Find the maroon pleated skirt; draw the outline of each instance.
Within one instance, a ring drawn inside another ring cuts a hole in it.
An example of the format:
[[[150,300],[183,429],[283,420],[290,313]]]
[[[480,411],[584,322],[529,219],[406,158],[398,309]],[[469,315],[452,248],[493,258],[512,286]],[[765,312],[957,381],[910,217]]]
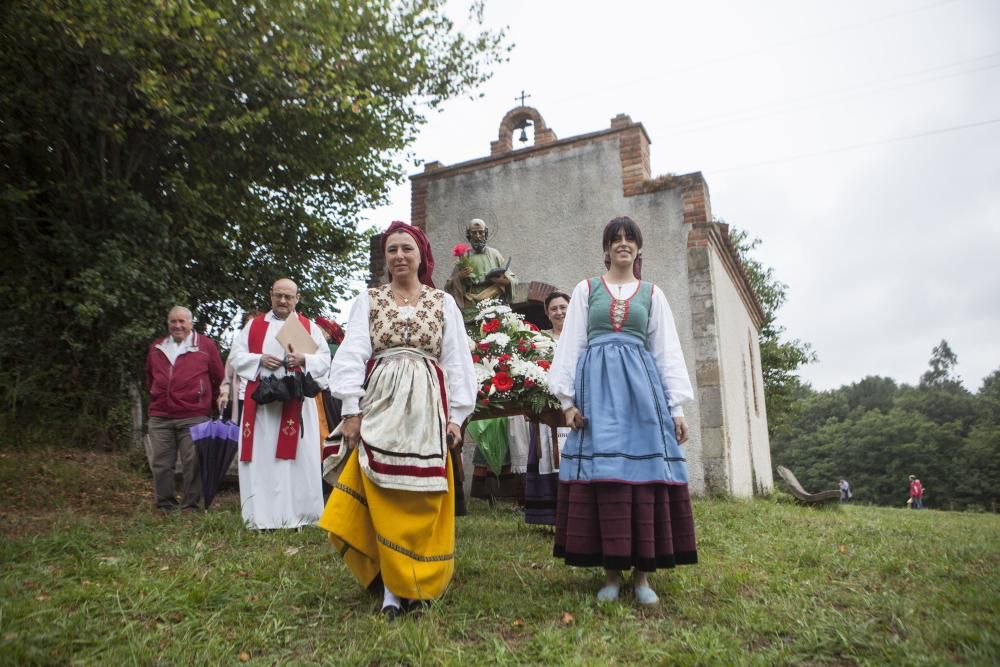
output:
[[[697,554],[693,515],[687,485],[600,483],[581,484],[560,482],[558,490],[554,555],[572,566],[591,567],[599,566],[611,570],[624,570],[634,567],[643,572],[652,572],[657,569],[697,563]]]

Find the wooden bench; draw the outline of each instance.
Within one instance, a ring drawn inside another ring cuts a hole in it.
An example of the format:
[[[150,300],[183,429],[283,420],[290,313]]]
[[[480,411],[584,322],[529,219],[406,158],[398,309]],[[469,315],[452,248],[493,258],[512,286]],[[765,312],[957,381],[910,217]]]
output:
[[[804,490],[800,483],[792,472],[783,466],[777,466],[777,470],[780,476],[790,489],[793,496],[799,501],[806,504],[820,504],[839,500],[841,492],[837,489],[833,490],[822,491],[818,493],[810,493]]]

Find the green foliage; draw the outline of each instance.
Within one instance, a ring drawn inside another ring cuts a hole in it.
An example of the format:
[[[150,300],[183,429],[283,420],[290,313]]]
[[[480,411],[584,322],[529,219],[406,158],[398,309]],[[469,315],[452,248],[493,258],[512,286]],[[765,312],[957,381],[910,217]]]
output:
[[[146,345],[164,330],[165,313],[176,302],[190,307],[208,332],[222,332],[241,311],[265,308],[267,288],[277,277],[292,277],[305,295],[300,308],[311,314],[346,294],[347,279],[364,264],[367,236],[356,231],[360,212],[384,201],[388,187],[402,178],[402,160],[428,110],[482,82],[505,52],[502,34],[463,35],[443,13],[444,0],[251,0],[221,3],[209,0],[97,0],[81,4],[40,0],[5,3],[0,16],[0,232],[5,265],[0,281],[0,297],[8,306],[0,332],[0,399],[7,415],[21,421],[56,414],[68,424],[100,423],[131,382],[140,378]]]
[[[763,375],[769,432],[772,436],[786,427],[794,412],[795,394],[801,383],[796,371],[802,366],[817,361],[817,356],[809,344],[796,339],[784,339],[785,328],[777,323],[777,312],[785,302],[788,286],[775,277],[773,267],[767,267],[751,254],[761,243],[760,238],[751,238],[747,231],[731,228],[730,238],[748,275],[751,284],[761,303],[764,313],[764,321],[759,334],[760,360]]]
[[[925,504],[942,509],[973,509],[996,511],[1000,500],[1000,397],[996,397],[999,370],[987,378],[980,392],[973,396],[954,379],[954,364],[941,364],[946,355],[955,358],[944,341],[935,349],[926,378],[918,387],[898,386],[892,379],[872,376],[832,391],[801,393],[788,426],[771,437],[773,463],[791,468],[807,490],[833,489],[842,477],[850,481],[855,501],[900,507],[908,500],[908,474],[917,474],[925,488]]]
[[[456,574],[440,602],[421,615],[389,623],[377,615],[380,600],[357,585],[320,529],[257,534],[241,527],[238,494],[222,493],[209,513],[158,518],[143,503],[119,514],[93,511],[63,512],[34,523],[35,535],[7,535],[0,543],[0,664],[237,664],[243,652],[250,664],[569,665],[865,665],[996,664],[1000,657],[1000,620],[995,609],[1000,590],[1000,519],[994,515],[921,512],[854,506],[819,512],[784,502],[695,499],[694,508],[702,565],[655,572],[650,581],[662,600],[656,609],[639,608],[626,585],[621,602],[599,605],[594,598],[604,576],[597,568],[571,568],[552,557],[552,532],[523,524],[523,516],[473,499],[469,515],[457,521]],[[19,497],[18,468],[61,459],[48,450],[31,459],[0,458],[0,480]],[[89,456],[86,468],[65,471],[65,479],[78,484],[94,471],[102,481],[125,477],[129,483],[150,483],[117,467],[105,471]]]

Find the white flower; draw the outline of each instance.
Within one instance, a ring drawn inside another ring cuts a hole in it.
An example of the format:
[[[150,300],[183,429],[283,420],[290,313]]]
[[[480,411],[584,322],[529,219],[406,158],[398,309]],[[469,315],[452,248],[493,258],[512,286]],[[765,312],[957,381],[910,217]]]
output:
[[[476,381],[479,386],[484,382],[492,377],[493,375],[492,369],[487,365],[483,363],[478,363],[473,365]]]
[[[510,365],[510,371],[512,375],[520,376],[533,379],[536,383],[543,384],[547,382],[547,371],[533,362],[516,358],[511,360]]]
[[[497,332],[485,336],[482,340],[489,343],[504,347],[508,345],[510,341],[510,337],[506,334],[502,332]]]

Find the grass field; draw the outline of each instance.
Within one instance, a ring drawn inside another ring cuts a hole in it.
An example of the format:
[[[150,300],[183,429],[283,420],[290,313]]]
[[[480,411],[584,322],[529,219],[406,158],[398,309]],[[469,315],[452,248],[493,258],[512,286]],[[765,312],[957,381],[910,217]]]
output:
[[[662,600],[657,609],[639,609],[632,599],[600,606],[593,598],[602,581],[598,570],[567,568],[551,557],[552,531],[525,525],[520,514],[473,501],[470,516],[458,520],[456,576],[442,601],[423,615],[389,623],[375,614],[379,602],[357,586],[318,529],[257,534],[241,527],[236,493],[223,494],[210,513],[160,517],[149,508],[150,482],[134,456],[48,450],[29,453],[0,450],[0,664],[190,665],[195,664],[607,664],[996,665],[1000,659],[1000,516],[853,506],[816,510],[776,501],[697,500],[695,506],[701,563],[658,573],[651,579]]]

